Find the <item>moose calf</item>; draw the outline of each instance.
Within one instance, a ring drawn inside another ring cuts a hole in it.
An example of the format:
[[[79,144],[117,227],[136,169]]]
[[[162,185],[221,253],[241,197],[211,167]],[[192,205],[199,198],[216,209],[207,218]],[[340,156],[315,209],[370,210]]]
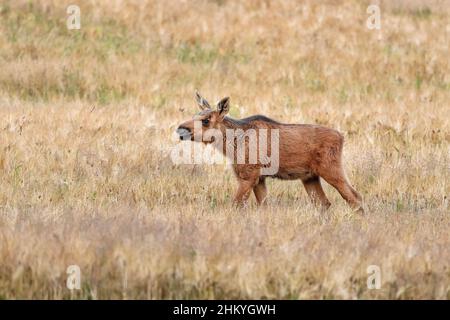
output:
[[[220,145],[221,151],[227,156],[225,146],[231,142],[227,138],[227,133],[231,130],[240,130],[244,133],[251,129],[256,130],[264,129],[270,132],[277,128],[279,138],[278,149],[279,163],[277,172],[270,174],[261,173],[265,165],[261,160],[254,163],[248,163],[249,148],[247,139],[234,136],[231,141],[234,147],[233,169],[239,183],[239,186],[234,198],[236,204],[241,205],[247,201],[252,189],[254,193],[258,204],[264,203],[267,193],[265,178],[270,177],[287,180],[300,179],[312,201],[326,209],[331,205],[321,186],[320,178],[322,178],[335,188],[353,209],[363,213],[361,196],[349,183],[344,172],[342,161],[342,153],[344,138],[338,131],[318,125],[302,124],[284,124],[261,115],[253,116],[238,120],[226,116],[229,110],[229,98],[224,98],[218,102],[217,109],[212,109],[209,103],[197,92],[196,99],[201,111],[190,120],[183,123],[178,127],[177,132],[181,140],[199,141],[207,144]],[[210,129],[218,130],[222,133],[223,141],[219,144],[210,135],[204,134]],[[242,150],[247,151],[245,163],[236,163],[236,152],[240,144]]]

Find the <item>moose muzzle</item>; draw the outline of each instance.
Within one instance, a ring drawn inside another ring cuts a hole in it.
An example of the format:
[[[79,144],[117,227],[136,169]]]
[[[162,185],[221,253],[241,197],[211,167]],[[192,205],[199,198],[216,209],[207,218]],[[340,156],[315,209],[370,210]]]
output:
[[[191,140],[192,136],[192,134],[190,130],[184,127],[180,126],[181,127],[178,127],[176,131],[180,138],[180,140]]]

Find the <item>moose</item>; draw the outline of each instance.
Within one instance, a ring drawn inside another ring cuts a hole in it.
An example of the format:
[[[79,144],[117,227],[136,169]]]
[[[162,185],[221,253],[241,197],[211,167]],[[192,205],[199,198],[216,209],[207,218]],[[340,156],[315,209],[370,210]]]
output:
[[[248,151],[244,163],[236,163],[236,150],[233,155],[232,167],[239,184],[234,199],[236,205],[241,206],[245,204],[253,190],[258,205],[264,204],[267,195],[266,178],[270,177],[285,180],[301,179],[306,191],[312,202],[326,210],[331,204],[324,192],[321,185],[321,178],[334,187],[353,209],[364,214],[361,195],[349,184],[343,168],[342,157],[344,138],[342,134],[333,129],[318,125],[306,124],[287,124],[276,121],[262,115],[256,115],[241,119],[236,119],[226,116],[230,108],[230,99],[227,97],[220,100],[214,110],[206,100],[196,91],[196,101],[201,110],[191,119],[179,125],[176,131],[180,139],[201,142],[205,144],[217,144],[214,138],[206,134],[209,129],[217,130],[222,133],[223,139],[220,150],[226,156],[225,146],[229,140],[225,141],[227,134],[230,130],[240,130],[245,133],[250,130],[264,130],[272,131],[277,130],[279,139],[278,148],[279,164],[276,172],[271,174],[261,173],[265,165],[261,160],[254,163],[248,163]],[[249,140],[235,135],[231,141],[235,147],[242,146],[241,150],[250,151],[248,146]]]

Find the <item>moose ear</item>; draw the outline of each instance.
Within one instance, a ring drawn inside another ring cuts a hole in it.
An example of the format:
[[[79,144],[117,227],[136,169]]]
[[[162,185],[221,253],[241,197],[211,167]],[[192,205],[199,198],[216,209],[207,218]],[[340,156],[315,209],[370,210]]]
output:
[[[209,104],[206,99],[205,99],[200,95],[198,91],[196,91],[195,97],[196,95],[196,100],[199,106],[202,110],[207,109],[211,109],[210,105]]]
[[[229,97],[226,97],[224,98],[218,102],[217,106],[217,110],[218,110],[220,115],[223,116],[225,116],[228,112],[230,107],[229,100],[230,100]]]

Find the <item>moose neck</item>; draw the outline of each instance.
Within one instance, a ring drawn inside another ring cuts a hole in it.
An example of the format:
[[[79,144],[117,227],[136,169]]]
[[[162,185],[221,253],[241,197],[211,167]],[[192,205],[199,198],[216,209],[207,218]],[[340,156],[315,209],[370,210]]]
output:
[[[228,145],[233,144],[230,147],[236,148],[237,139],[234,137],[231,139],[227,138],[227,130],[232,130],[234,135],[234,130],[240,129],[245,130],[248,126],[248,124],[240,120],[231,118],[229,117],[225,117],[222,122],[219,128],[219,129],[222,133],[222,145],[216,144],[216,146],[226,157],[226,153],[227,143]],[[228,134],[230,134],[231,133],[229,131]]]
[[[242,121],[228,117],[224,117],[222,124],[224,128],[224,130],[229,129],[236,129],[240,128],[243,129],[243,126]]]

